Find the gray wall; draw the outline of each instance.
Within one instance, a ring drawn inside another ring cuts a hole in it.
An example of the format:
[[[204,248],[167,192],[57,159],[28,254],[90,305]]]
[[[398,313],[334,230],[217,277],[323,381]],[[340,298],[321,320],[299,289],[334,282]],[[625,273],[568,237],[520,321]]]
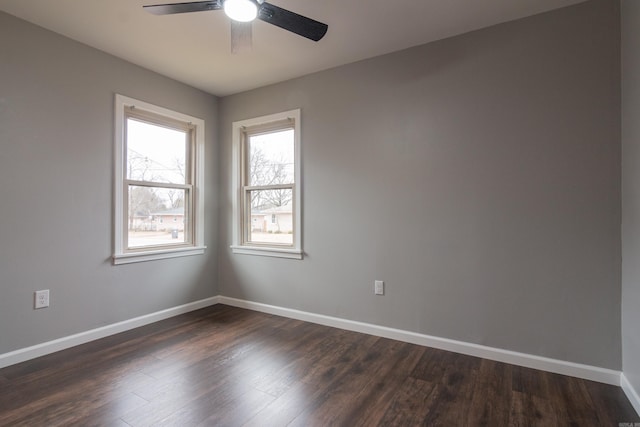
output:
[[[623,201],[622,224],[622,330],[623,368],[624,374],[638,393],[640,393],[640,227],[640,119],[640,46],[640,2],[633,0],[622,0],[622,9],[622,145],[623,157],[622,172]]]
[[[219,259],[219,286],[222,295],[613,369],[621,369],[620,302],[620,97],[619,12],[617,2],[598,0],[505,24],[225,98],[220,100],[222,198]],[[299,107],[302,111],[303,229],[305,260],[299,261],[231,254],[231,122]],[[373,279],[386,280],[386,296],[373,296]]]
[[[217,280],[217,98],[186,86],[0,12],[0,354],[46,341],[219,294]],[[206,120],[207,214],[205,230],[206,255],[120,266],[112,266],[113,129],[114,93],[119,93],[202,118]],[[51,308],[33,311],[33,292],[39,289],[51,289]]]

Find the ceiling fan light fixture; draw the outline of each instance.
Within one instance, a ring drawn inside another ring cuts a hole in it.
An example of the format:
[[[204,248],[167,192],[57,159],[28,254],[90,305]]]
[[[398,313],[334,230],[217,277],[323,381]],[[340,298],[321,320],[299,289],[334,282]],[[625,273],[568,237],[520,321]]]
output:
[[[258,10],[258,6],[254,1],[250,0],[225,0],[223,7],[226,14],[230,19],[241,22],[249,22],[253,20],[257,17]]]

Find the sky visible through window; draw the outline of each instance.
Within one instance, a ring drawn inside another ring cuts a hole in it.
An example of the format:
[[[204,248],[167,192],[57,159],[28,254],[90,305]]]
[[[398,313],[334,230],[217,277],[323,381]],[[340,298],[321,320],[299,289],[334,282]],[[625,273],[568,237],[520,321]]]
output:
[[[187,133],[183,131],[164,127],[128,118],[127,139],[128,179],[180,184],[185,184],[185,165],[187,141]]]

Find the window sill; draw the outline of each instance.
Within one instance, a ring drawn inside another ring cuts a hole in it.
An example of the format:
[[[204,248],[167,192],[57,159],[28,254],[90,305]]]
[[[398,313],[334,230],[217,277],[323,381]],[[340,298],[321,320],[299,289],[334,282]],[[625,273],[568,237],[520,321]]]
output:
[[[149,261],[172,258],[204,254],[206,246],[199,246],[195,247],[179,248],[130,253],[114,254],[112,258],[114,265],[128,264],[132,263]]]
[[[303,260],[303,251],[298,249],[267,247],[245,246],[233,245],[231,247],[233,253],[239,254],[274,257]]]

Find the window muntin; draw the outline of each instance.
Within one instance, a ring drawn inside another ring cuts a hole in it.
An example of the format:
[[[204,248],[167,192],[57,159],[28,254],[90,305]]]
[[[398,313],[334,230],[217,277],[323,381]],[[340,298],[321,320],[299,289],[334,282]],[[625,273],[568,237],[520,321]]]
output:
[[[204,169],[204,122],[199,119],[116,94],[116,158],[114,264],[204,253],[202,220],[204,213],[203,205]]]
[[[302,258],[300,227],[301,216],[300,201],[300,133],[299,126],[300,116],[299,109],[269,116],[233,123],[234,149],[235,184],[238,191],[238,200],[234,205],[236,237],[232,246],[234,252],[295,258]]]

